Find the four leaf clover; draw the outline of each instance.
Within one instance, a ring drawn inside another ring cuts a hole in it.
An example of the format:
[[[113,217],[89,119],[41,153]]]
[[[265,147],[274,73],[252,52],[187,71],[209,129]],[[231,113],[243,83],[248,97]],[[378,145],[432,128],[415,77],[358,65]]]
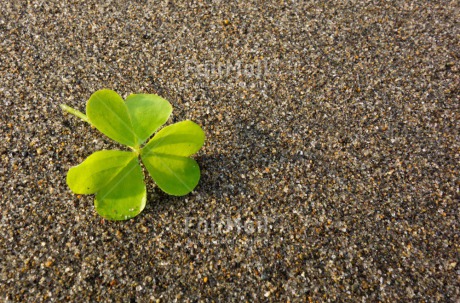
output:
[[[170,195],[181,196],[190,193],[196,186],[200,178],[200,169],[196,161],[189,157],[198,151],[204,143],[205,135],[200,126],[193,122],[188,120],[176,123],[162,128],[148,143],[144,144],[168,119],[172,111],[172,107],[168,101],[154,94],[132,94],[124,100],[115,91],[105,89],[95,92],[89,99],[86,106],[86,115],[65,105],[60,105],[63,109],[89,123],[111,139],[129,147],[132,151],[104,150],[95,152],[80,164],[71,168],[67,175],[67,184],[75,194],[96,194],[94,204],[97,212],[103,217],[110,220],[125,220],[136,216],[144,209],[146,202],[146,189],[143,172],[139,162],[139,157],[159,188]]]

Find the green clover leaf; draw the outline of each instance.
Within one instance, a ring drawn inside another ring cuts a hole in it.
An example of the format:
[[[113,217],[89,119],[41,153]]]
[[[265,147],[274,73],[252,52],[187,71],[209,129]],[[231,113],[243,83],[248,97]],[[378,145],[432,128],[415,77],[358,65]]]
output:
[[[78,117],[92,125],[108,137],[128,147],[133,151],[104,150],[95,152],[80,164],[69,169],[67,176],[67,184],[72,191],[77,194],[97,194],[94,203],[97,212],[103,217],[110,220],[125,220],[136,216],[144,209],[146,201],[146,190],[143,173],[139,161],[139,156],[149,173],[160,189],[171,195],[180,196],[190,193],[198,184],[200,177],[200,170],[196,161],[189,157],[197,152],[204,143],[205,135],[200,126],[191,121],[182,121],[163,128],[146,144],[141,147],[168,119],[172,111],[172,107],[168,101],[156,95],[148,94],[133,94],[127,97],[125,102],[115,91],[105,89],[95,92],[89,99],[86,107],[87,115],[65,105],[61,105],[62,109]]]
[[[167,194],[180,196],[189,193],[197,185],[200,178],[200,170],[196,161],[187,157],[199,151],[204,142],[205,136],[200,126],[191,121],[182,121],[164,128],[157,133],[146,145],[141,152],[141,156],[142,160],[150,174],[158,186]]]

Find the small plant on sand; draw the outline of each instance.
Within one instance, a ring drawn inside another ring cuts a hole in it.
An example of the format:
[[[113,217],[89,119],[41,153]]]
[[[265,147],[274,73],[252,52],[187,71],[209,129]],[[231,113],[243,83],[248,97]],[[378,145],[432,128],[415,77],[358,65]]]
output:
[[[105,89],[95,92],[89,99],[86,106],[86,115],[79,111],[65,105],[61,105],[62,109],[80,118],[93,126],[111,139],[129,147],[132,151],[104,150],[95,152],[78,165],[69,169],[67,176],[67,184],[75,194],[96,194],[94,204],[97,212],[103,217],[110,220],[125,220],[136,216],[144,209],[146,201],[146,189],[143,172],[139,162],[139,157],[159,188],[170,195],[181,196],[190,193],[198,184],[200,177],[200,169],[196,161],[189,157],[198,151],[204,143],[205,137],[204,133],[200,126],[191,121],[183,121],[165,127],[158,131],[154,137],[144,144],[168,119],[172,111],[172,107],[168,101],[156,95],[150,94],[130,94],[125,101],[115,91]]]

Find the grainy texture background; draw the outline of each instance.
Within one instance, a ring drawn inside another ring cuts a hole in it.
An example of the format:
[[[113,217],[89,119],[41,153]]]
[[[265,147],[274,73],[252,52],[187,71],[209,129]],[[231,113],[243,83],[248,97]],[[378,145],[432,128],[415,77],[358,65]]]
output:
[[[334,302],[459,301],[459,160],[460,7],[458,1],[240,1],[193,1],[193,5],[166,1],[70,1],[10,1],[0,3],[0,33],[1,165],[0,302],[172,302],[241,302]],[[140,216],[125,222],[103,221],[93,209],[93,196],[72,195],[65,183],[66,171],[97,150],[122,148],[81,121],[62,112],[57,105],[64,103],[84,111],[85,103],[93,92],[102,88],[114,89],[124,97],[131,93],[158,93],[173,104],[174,112],[169,123],[190,118],[200,124],[208,135],[205,147],[195,156],[202,169],[202,179],[194,192],[186,197],[171,197],[159,191],[148,177],[148,205]]]

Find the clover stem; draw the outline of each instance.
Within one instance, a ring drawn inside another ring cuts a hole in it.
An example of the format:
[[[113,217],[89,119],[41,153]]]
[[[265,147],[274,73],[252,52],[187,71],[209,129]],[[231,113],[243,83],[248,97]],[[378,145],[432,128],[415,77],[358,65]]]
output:
[[[64,104],[60,104],[61,109],[62,109],[67,112],[77,117],[90,124],[91,124],[88,117],[86,115],[79,111],[75,109]]]
[[[136,153],[136,155],[138,155],[139,157],[140,153],[140,145],[139,147],[138,145],[134,147],[130,146],[129,146],[132,151]]]

